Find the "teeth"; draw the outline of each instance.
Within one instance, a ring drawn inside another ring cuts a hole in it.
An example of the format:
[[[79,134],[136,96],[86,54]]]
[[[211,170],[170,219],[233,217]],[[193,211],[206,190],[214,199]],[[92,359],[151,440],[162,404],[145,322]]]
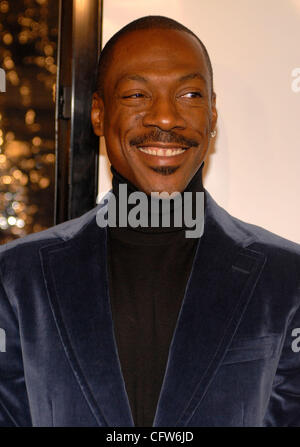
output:
[[[157,148],[148,148],[138,147],[138,149],[147,154],[158,156],[172,156],[183,153],[186,150],[182,149],[170,149],[170,148],[166,150],[165,149]]]

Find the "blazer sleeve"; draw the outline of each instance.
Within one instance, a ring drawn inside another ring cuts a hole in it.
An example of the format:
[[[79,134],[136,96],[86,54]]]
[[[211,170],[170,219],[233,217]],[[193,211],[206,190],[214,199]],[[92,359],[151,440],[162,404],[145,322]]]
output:
[[[300,311],[299,307],[291,322],[288,326],[280,359],[273,384],[272,393],[265,417],[264,426],[285,427],[300,427]]]
[[[27,393],[25,382],[23,364],[21,347],[18,321],[16,316],[5,292],[2,280],[0,282],[0,427],[19,426],[32,426]]]

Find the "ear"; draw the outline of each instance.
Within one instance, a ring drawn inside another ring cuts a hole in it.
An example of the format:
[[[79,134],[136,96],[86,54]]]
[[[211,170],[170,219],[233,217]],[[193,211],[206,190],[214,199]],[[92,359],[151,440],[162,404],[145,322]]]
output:
[[[91,120],[94,132],[97,136],[103,136],[104,134],[104,104],[103,99],[99,96],[98,92],[94,92],[92,97],[91,116]]]
[[[214,91],[212,95],[211,109],[212,113],[211,130],[212,132],[215,129],[217,121],[218,115],[216,107],[216,95]]]

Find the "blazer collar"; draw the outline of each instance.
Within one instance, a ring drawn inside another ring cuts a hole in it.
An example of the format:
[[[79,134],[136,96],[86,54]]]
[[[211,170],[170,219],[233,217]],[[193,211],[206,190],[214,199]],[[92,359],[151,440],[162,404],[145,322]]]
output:
[[[205,189],[205,222],[204,233],[199,242],[169,350],[168,360],[154,419],[153,426],[186,426],[201,402],[222,360],[243,316],[265,261],[264,255],[247,248],[252,241],[252,235],[247,233],[231,216],[214,202]],[[44,277],[50,304],[59,334],[68,360],[81,389],[99,426],[134,426],[133,420],[117,350],[109,298],[107,264],[107,230],[96,225],[96,212],[105,212],[106,206],[98,206],[85,215],[84,225],[80,225],[80,217],[75,232],[72,224],[60,235],[64,238],[56,244],[41,247],[40,254]]]

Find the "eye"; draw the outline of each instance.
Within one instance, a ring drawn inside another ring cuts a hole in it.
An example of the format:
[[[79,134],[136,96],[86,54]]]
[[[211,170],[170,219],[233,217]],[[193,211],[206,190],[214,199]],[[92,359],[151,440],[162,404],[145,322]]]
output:
[[[133,99],[145,97],[143,96],[146,96],[141,93],[134,93],[134,94],[121,97],[124,99],[133,98]]]
[[[183,97],[196,98],[194,97],[198,98],[200,98],[198,97],[202,98],[202,94],[199,92],[187,92],[186,94],[182,95]],[[189,95],[191,96],[186,96]]]

